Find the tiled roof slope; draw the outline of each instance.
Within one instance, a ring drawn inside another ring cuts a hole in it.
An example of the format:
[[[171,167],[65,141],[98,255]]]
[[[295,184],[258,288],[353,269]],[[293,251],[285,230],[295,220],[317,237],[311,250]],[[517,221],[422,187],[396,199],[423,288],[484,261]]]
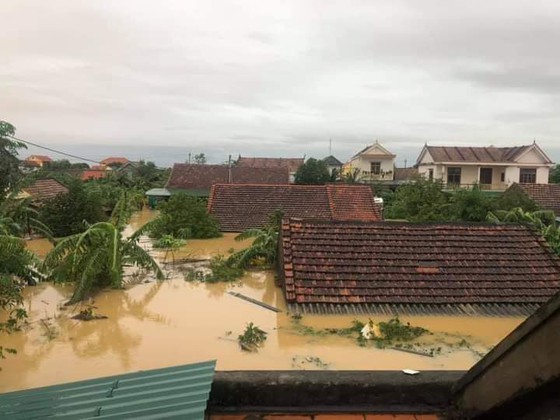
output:
[[[213,184],[222,183],[229,183],[229,169],[227,165],[185,164],[174,164],[170,177],[166,186],[169,189],[199,190],[209,191]],[[257,183],[270,184],[289,183],[289,171],[285,168],[258,168],[233,166],[231,169],[231,183],[236,184]]]
[[[323,162],[328,166],[340,166],[340,167],[344,164],[334,156],[332,155],[326,156],[328,157],[323,158]]]
[[[395,168],[394,173],[394,180],[397,181],[401,181],[410,180],[418,176],[419,175],[418,170],[419,169],[412,167],[408,167],[410,168]]]
[[[236,165],[242,167],[265,168],[287,168],[291,172],[296,172],[299,167],[304,164],[304,158],[268,158],[246,157],[240,157],[238,160]]]
[[[129,162],[129,161],[127,158],[123,157],[109,157],[101,161],[101,164],[105,165],[118,164],[125,164]]]
[[[504,147],[457,147],[435,146],[427,146],[427,149],[435,162],[483,162],[488,163],[497,162],[499,163],[514,162],[517,157],[532,146]]]
[[[52,160],[49,156],[43,155],[32,155],[27,158],[28,160],[33,159],[39,160],[43,162],[52,162]]]
[[[555,215],[560,217],[560,184],[513,184],[520,188],[533,200],[541,207],[546,210],[554,211]]]
[[[275,185],[253,184],[244,185],[216,184],[212,189],[208,204],[208,210],[219,221],[221,230],[239,232],[249,228],[261,228],[267,223],[269,216],[277,210],[282,210],[286,217],[301,217],[328,220],[355,220],[374,221],[382,219],[379,208],[374,202],[372,190],[369,186],[359,185]]]
[[[41,179],[37,180],[29,186],[22,188],[22,190],[31,196],[32,201],[37,202],[41,202],[55,197],[60,194],[64,194],[68,193],[68,188],[60,183],[54,179]]]
[[[419,224],[380,222],[376,223],[303,221],[299,219],[284,219],[282,228],[281,267],[287,302],[303,304],[482,304],[524,304],[544,302],[560,289],[560,260],[548,247],[544,241],[526,226],[517,225]]]

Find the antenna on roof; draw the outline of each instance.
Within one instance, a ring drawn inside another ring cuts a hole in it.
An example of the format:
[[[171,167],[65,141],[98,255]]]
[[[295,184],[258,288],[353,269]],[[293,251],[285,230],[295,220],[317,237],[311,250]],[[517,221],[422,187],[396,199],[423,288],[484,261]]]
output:
[[[533,144],[536,144],[536,138],[534,138],[534,140]]]
[[[404,162],[404,167],[407,168],[407,159],[405,159]]]
[[[231,184],[232,182],[232,164],[231,153],[228,158],[228,183]]]

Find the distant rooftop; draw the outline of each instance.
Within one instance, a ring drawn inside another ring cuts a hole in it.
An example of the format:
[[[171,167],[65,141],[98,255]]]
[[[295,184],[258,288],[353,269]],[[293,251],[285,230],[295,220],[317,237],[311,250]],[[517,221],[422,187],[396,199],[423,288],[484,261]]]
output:
[[[304,164],[304,158],[273,158],[251,157],[239,157],[236,165],[240,167],[267,168],[287,168],[291,172],[296,172],[299,167]]]
[[[249,228],[261,228],[267,223],[269,216],[277,210],[281,210],[286,217],[302,217],[329,220],[351,220],[374,221],[381,220],[381,211],[375,202],[372,190],[369,186],[336,184],[324,185],[276,185],[254,184],[237,185],[229,184],[215,184],[212,189],[208,205],[209,212],[218,220],[221,230],[239,232]]]
[[[543,209],[553,211],[557,217],[560,217],[560,184],[514,184],[509,188],[520,188],[529,197]]]
[[[460,147],[454,146],[450,147],[446,146],[426,146],[425,148],[431,156],[435,162],[470,162],[493,163],[501,163],[516,162],[516,159],[531,148],[538,145],[535,144],[512,147]],[[547,163],[552,163],[546,156]]]
[[[47,179],[41,179],[37,180],[30,185],[22,188],[22,191],[30,196],[33,202],[42,202],[54,198],[60,194],[64,194],[68,193],[68,188],[56,180],[49,178]]]

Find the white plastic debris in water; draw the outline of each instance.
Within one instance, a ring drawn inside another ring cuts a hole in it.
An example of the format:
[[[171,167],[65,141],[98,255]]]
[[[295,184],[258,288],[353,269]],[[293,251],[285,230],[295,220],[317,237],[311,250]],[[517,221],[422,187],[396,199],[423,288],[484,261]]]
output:
[[[361,333],[363,338],[368,339],[368,340],[372,338],[372,332],[368,323],[361,329]]]
[[[416,375],[420,373],[420,371],[409,369],[405,369],[404,368],[403,373],[410,375]]]
[[[377,337],[381,337],[381,332],[379,326],[375,324],[370,320],[361,330],[362,337],[369,340],[370,339]]]

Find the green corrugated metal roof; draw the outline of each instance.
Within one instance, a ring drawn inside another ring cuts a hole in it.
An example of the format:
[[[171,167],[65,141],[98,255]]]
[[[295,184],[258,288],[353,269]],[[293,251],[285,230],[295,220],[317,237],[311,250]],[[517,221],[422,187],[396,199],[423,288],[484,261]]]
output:
[[[145,193],[146,196],[170,196],[171,194],[171,192],[164,188],[152,188]]]
[[[46,387],[8,393],[0,395],[0,418],[13,419],[53,418],[68,419],[122,419],[126,418],[143,419],[203,419],[215,369],[215,361],[158,369]]]

